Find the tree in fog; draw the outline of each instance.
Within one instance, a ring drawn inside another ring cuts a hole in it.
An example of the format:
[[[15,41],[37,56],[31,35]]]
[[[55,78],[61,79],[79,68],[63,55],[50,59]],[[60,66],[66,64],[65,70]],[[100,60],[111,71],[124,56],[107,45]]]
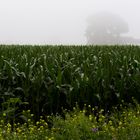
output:
[[[118,15],[107,12],[103,12],[105,13],[98,13],[88,18],[87,23],[88,21],[88,26],[86,32],[87,44],[123,44],[123,40],[121,35],[129,32],[128,24]]]

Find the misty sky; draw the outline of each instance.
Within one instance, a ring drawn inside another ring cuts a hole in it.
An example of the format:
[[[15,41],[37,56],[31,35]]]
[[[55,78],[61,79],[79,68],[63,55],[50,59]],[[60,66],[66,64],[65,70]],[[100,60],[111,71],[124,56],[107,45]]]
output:
[[[136,38],[140,38],[140,0],[0,0],[0,44],[70,44],[86,44],[85,32],[87,25],[86,20],[88,16],[97,13],[95,12],[106,11],[112,12],[119,15],[128,23],[130,31],[128,35]]]

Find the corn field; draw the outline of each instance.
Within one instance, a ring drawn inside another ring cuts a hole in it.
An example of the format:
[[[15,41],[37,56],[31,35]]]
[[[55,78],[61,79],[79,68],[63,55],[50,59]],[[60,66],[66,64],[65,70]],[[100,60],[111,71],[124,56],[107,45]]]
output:
[[[89,104],[93,106],[97,106],[108,110],[113,106],[117,106],[123,99],[125,103],[126,102],[131,102],[133,96],[139,103],[140,99],[140,48],[137,46],[13,46],[0,45],[0,112],[12,113],[14,108],[14,114],[18,114],[23,110],[30,109],[37,117],[44,114],[58,113],[61,112],[62,108],[71,109],[75,106],[76,102],[81,108],[86,104]]]

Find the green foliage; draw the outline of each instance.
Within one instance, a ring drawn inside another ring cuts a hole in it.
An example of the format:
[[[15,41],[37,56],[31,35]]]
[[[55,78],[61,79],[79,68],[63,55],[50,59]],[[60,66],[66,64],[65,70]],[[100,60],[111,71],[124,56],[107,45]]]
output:
[[[85,104],[91,104],[91,106],[97,106],[100,108],[104,108],[106,112],[114,106],[120,103],[122,99],[126,102],[131,102],[132,96],[140,102],[140,95],[139,97],[140,89],[140,48],[136,46],[5,46],[1,45],[0,48],[0,107],[2,111],[2,104],[9,101],[11,99],[17,98],[22,102],[29,103],[29,105],[18,105],[18,102],[16,105],[19,109],[20,114],[23,110],[30,109],[33,114],[35,114],[35,120],[38,120],[40,115],[55,113],[62,113],[62,107],[70,110],[74,107],[76,102],[77,102],[81,109]]]
[[[97,109],[89,107],[91,111],[90,115],[85,115],[87,110],[83,109],[85,110],[80,111],[78,108],[74,108],[74,110],[70,112],[64,109],[65,119],[58,115],[54,115],[48,116],[44,119],[41,115],[40,118],[37,122],[34,122],[33,118],[33,114],[30,114],[30,110],[22,112],[28,116],[28,120],[27,122],[22,124],[20,123],[14,123],[14,127],[9,123],[5,123],[3,119],[1,119],[0,124],[0,139],[3,140],[35,140],[33,139],[40,140],[73,140],[71,139],[78,140],[123,140],[134,139],[139,140],[140,136],[140,106],[138,103],[135,108],[134,110],[133,106],[121,110],[121,111],[116,108],[116,111],[112,112],[113,113],[103,115],[104,110],[102,109],[97,111],[98,115],[98,118],[93,112]]]

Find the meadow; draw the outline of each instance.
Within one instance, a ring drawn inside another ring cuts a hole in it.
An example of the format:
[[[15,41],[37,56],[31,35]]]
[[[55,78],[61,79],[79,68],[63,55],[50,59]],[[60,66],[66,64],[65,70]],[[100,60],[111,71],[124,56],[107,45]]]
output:
[[[139,46],[68,46],[30,46],[0,45],[0,115],[1,119],[0,128],[0,137],[4,139],[75,139],[122,139],[133,139],[139,139],[140,123],[139,111],[140,93],[140,50]]]

